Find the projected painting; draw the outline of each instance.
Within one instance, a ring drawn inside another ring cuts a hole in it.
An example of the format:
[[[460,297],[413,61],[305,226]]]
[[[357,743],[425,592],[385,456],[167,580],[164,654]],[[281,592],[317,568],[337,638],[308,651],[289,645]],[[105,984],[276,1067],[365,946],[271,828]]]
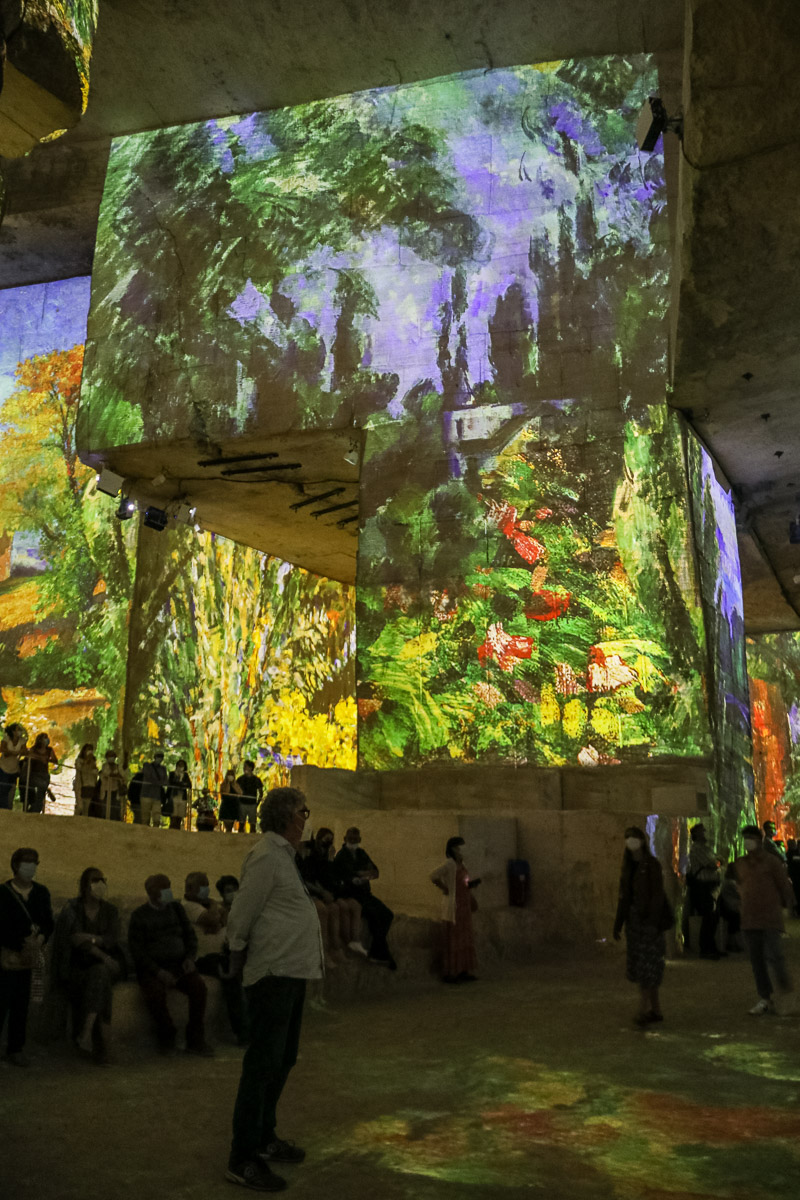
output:
[[[0,720],[23,721],[31,733],[48,732],[61,758],[85,740],[115,741],[122,717],[135,529],[116,522],[109,500],[95,491],[95,473],[78,460],[76,426],[89,294],[89,278],[0,291],[0,565]]]
[[[355,767],[356,717],[354,691],[355,670],[352,590],[223,538],[178,526],[161,533],[141,529],[131,633],[126,726],[135,758],[140,760],[155,741],[172,756],[186,757],[197,781],[214,788],[230,764],[238,769],[244,757],[255,760],[264,783],[285,784],[292,765],[351,768]]]
[[[755,793],[759,823],[771,818],[778,825],[781,837],[795,836],[800,826],[800,633],[784,632],[747,639],[747,653],[753,733],[753,759],[755,775]]]
[[[745,647],[743,600],[734,508],[729,494],[715,476],[712,460],[697,438],[687,428],[686,439],[698,571],[708,645],[708,667],[709,711],[715,746],[716,768],[716,814],[719,824],[715,834],[724,846],[731,844],[743,819],[752,814],[753,796],[753,748],[751,736],[750,706]]]
[[[476,73],[119,139],[113,145],[101,216],[93,291],[82,445],[93,448],[180,436],[207,440],[288,429],[362,426],[367,432],[362,478],[358,584],[359,753],[362,766],[382,767],[449,759],[598,765],[634,758],[711,753],[703,691],[705,645],[692,558],[690,519],[681,439],[663,407],[668,260],[662,158],[635,152],[635,113],[657,82],[649,59],[555,63]]]

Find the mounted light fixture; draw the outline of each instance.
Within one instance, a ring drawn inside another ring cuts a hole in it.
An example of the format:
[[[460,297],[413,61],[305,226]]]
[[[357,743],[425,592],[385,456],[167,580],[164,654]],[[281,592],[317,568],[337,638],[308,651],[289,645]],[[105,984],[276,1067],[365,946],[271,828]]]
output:
[[[343,456],[345,462],[352,466],[357,466],[360,458],[360,447],[358,441],[354,439],[350,439],[348,452]]]
[[[131,518],[136,509],[136,504],[131,498],[123,494],[120,497],[118,507],[116,511],[116,515],[119,520],[126,520]]]
[[[103,467],[96,476],[97,490],[104,494],[115,498],[119,494],[124,482],[124,477],[104,467]]]

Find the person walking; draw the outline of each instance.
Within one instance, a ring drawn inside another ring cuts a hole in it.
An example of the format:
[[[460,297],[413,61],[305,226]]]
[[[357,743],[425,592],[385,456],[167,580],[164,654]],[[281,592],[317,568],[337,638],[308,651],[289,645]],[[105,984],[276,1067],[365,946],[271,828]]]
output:
[[[49,766],[58,766],[58,759],[51,746],[49,737],[45,732],[36,736],[32,747],[26,753],[20,769],[20,791],[24,808],[30,812],[43,813],[45,800],[50,784]]]
[[[27,750],[27,735],[23,726],[18,723],[11,723],[6,728],[0,744],[0,809],[11,809],[13,805],[14,795],[20,771],[20,758]]]
[[[185,760],[178,760],[173,771],[169,772],[167,787],[167,799],[169,815],[169,828],[175,830],[185,829],[187,813],[191,814],[191,797],[192,785]]]
[[[141,824],[148,826],[152,823],[155,827],[160,827],[164,792],[168,780],[167,771],[163,764],[164,754],[158,750],[153,756],[152,761],[146,762],[143,767],[140,794],[140,820]]]
[[[430,877],[433,884],[443,893],[442,910],[443,944],[443,983],[471,982],[476,980],[475,971],[477,967],[472,920],[473,907],[477,908],[471,891],[480,883],[479,879],[471,880],[464,865],[463,856],[464,838],[454,837],[447,841],[445,863],[434,871]]]
[[[775,822],[770,819],[763,822],[763,848],[766,853],[770,854],[785,865],[787,861],[785,852],[782,844],[776,836],[777,832],[777,828]]]
[[[671,927],[674,918],[665,893],[661,864],[650,851],[645,833],[639,827],[629,827],[625,832],[625,846],[620,878],[618,907],[613,932],[614,940],[619,940],[624,926],[627,946],[626,977],[640,988],[640,1010],[634,1021],[641,1027],[663,1020],[659,991],[663,979],[666,953],[665,930]]]
[[[717,961],[722,956],[716,947],[716,933],[718,921],[716,897],[721,881],[717,857],[707,843],[705,826],[701,822],[690,829],[691,844],[686,879],[689,904],[691,915],[700,917],[699,945],[700,957]]]
[[[735,871],[741,897],[741,926],[749,953],[758,996],[757,1002],[749,1011],[751,1015],[759,1016],[771,1011],[778,1011],[783,1015],[793,1010],[793,984],[785,963],[781,938],[784,928],[782,908],[791,910],[794,902],[794,892],[783,861],[763,845],[761,831],[756,825],[746,825],[742,831],[745,854],[735,859]],[[782,999],[778,1005],[774,1004],[772,976]]]
[[[87,743],[82,746],[75,763],[74,791],[75,795],[75,816],[90,816],[90,808],[94,799],[98,781],[98,767],[93,744]]]
[[[302,1163],[306,1152],[277,1135],[277,1105],[290,1072],[296,1061],[307,980],[321,979],[323,972],[323,947],[317,911],[299,873],[296,858],[309,812],[303,792],[293,788],[274,788],[268,792],[261,813],[262,839],[244,861],[239,890],[234,898],[227,924],[231,974],[243,973],[250,1024],[250,1045],[245,1053],[233,1117],[233,1136],[226,1179],[255,1191],[282,1191],[286,1181],[271,1170],[270,1163]]]
[[[0,1033],[7,1018],[8,1022],[5,1061],[20,1067],[28,1067],[29,1061],[24,1053],[28,1012],[31,996],[33,973],[44,969],[43,949],[54,928],[50,891],[34,880],[39,862],[38,852],[32,848],[18,848],[11,857],[12,878],[0,887]]]
[[[239,806],[242,795],[242,789],[236,779],[235,770],[231,768],[226,772],[220,790],[221,799],[219,813],[219,820],[225,832],[229,833],[233,831],[234,825],[239,819]]]

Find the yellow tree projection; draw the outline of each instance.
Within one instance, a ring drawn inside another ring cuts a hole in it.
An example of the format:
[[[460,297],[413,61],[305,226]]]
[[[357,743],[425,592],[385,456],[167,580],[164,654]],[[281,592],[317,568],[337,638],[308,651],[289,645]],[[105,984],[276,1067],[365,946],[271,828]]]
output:
[[[185,528],[174,528],[163,533],[141,532],[128,683],[127,728],[135,758],[143,755],[154,740],[173,754],[194,760],[203,783],[216,788],[228,764],[238,768],[245,757],[253,757],[270,783],[286,782],[291,765],[301,762],[321,766],[355,767],[356,724],[352,653],[353,590],[208,532],[197,535]]]
[[[33,704],[41,719],[64,729],[75,727],[69,738],[60,738],[62,751],[82,736],[113,737],[121,718],[124,689],[126,629],[131,583],[129,551],[122,528],[113,518],[106,499],[96,495],[93,471],[79,461],[75,440],[83,348],[82,344],[23,360],[15,372],[15,388],[0,409],[4,453],[0,465],[0,529],[8,539],[25,533],[35,548],[34,577],[6,578],[0,586],[0,664],[3,670],[3,697],[9,715],[20,716]]]

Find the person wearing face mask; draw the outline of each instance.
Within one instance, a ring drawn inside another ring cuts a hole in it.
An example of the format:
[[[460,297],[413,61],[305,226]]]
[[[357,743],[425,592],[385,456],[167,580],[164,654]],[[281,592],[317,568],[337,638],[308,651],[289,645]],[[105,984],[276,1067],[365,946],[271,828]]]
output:
[[[286,1187],[285,1180],[271,1171],[271,1163],[301,1163],[306,1156],[302,1149],[278,1136],[276,1108],[297,1056],[307,980],[321,979],[323,972],[323,947],[316,909],[295,861],[309,813],[303,793],[294,788],[271,788],[261,809],[261,824],[264,834],[243,864],[240,889],[234,900],[228,922],[232,975],[243,972],[250,1026],[250,1044],[244,1056],[233,1118],[233,1137],[226,1175],[227,1180],[256,1191],[278,1191]]]
[[[219,820],[225,832],[230,833],[234,831],[234,826],[239,819],[239,808],[240,800],[243,794],[242,790],[236,779],[235,771],[231,768],[226,773],[220,788],[220,795],[221,799],[219,813]]]
[[[30,812],[42,813],[44,810],[45,798],[49,790],[50,780],[49,766],[58,766],[58,759],[51,745],[49,736],[45,733],[38,734],[31,748],[27,751],[20,770],[20,790],[25,809]]]
[[[26,1067],[30,1064],[24,1052],[33,969],[41,969],[43,949],[53,930],[54,924],[49,890],[34,880],[39,860],[37,850],[30,848],[19,848],[11,856],[12,878],[0,887],[0,1035],[7,1018],[7,1046],[4,1059],[15,1066]]]
[[[123,809],[128,775],[127,768],[127,757],[124,758],[122,766],[117,762],[117,753],[112,747],[106,751],[104,761],[100,771],[97,803],[90,810],[90,815],[117,821],[124,819]]]
[[[222,904],[228,913],[235,897],[239,889],[239,883],[237,877],[230,875],[223,875],[216,882],[215,887],[222,900]]]
[[[148,900],[131,914],[128,933],[128,944],[144,999],[154,1023],[159,1051],[167,1055],[174,1050],[177,1031],[167,1008],[167,991],[174,988],[183,992],[188,997],[189,1013],[186,1034],[186,1052],[207,1056],[214,1054],[206,1042],[204,1024],[206,1000],[206,984],[196,968],[197,936],[183,907],[174,900],[169,877],[157,873],[144,881]]]
[[[635,1020],[641,1027],[663,1020],[659,992],[664,973],[666,952],[665,931],[673,925],[674,917],[665,893],[661,865],[651,852],[644,832],[637,827],[629,827],[625,832],[625,843],[619,889],[619,899],[613,934],[615,940],[619,940],[624,926],[627,946],[626,977],[640,988],[640,1010]]]
[[[454,837],[447,841],[445,863],[431,874],[431,882],[443,893],[442,914],[443,936],[443,982],[451,984],[475,981],[476,959],[472,920],[474,903],[471,890],[479,885],[480,879],[471,880],[464,865],[463,856],[464,838]]]
[[[98,779],[98,767],[93,744],[87,742],[81,748],[75,762],[75,772],[74,783],[75,803],[74,816],[90,816],[90,807],[95,796]]]
[[[749,1011],[751,1015],[759,1016],[771,1011],[780,1011],[782,1015],[794,1009],[793,984],[785,963],[781,938],[784,928],[782,908],[792,909],[794,898],[791,882],[783,863],[763,847],[761,832],[757,825],[747,825],[742,831],[745,854],[735,859],[735,873],[741,897],[741,927],[749,953],[758,996],[757,1002]],[[781,997],[777,1005],[773,999],[773,977]]]
[[[331,830],[323,827],[301,848],[300,869],[318,912],[326,955],[326,966],[330,969],[345,960],[344,947],[366,958],[368,953],[361,941],[361,906],[356,899],[346,896],[347,884],[331,860],[334,836]]]
[[[708,846],[705,826],[700,822],[690,829],[691,842],[686,880],[690,913],[701,918],[699,937],[700,957],[717,961],[722,956],[716,947],[716,932],[718,921],[716,905],[716,897],[721,881],[718,861],[712,849]]]
[[[109,1061],[109,1027],[111,1022],[113,985],[126,977],[126,964],[120,941],[120,924],[118,908],[107,901],[107,882],[100,868],[87,867],[80,876],[78,896],[64,904],[56,923],[52,961],[55,980],[65,991],[71,1004],[73,1040],[80,1053],[102,1065]]]
[[[356,826],[346,830],[344,844],[334,859],[334,865],[344,879],[348,889],[347,895],[357,899],[361,905],[363,916],[368,926],[371,937],[369,960],[396,970],[397,966],[388,947],[387,936],[394,918],[392,910],[372,894],[370,883],[379,877],[378,868],[361,845],[360,831]]]
[[[164,754],[158,750],[153,756],[152,760],[144,764],[142,772],[142,781],[140,791],[140,820],[141,824],[148,826],[152,823],[156,828],[161,826],[162,802],[168,778],[166,769],[163,764]]]
[[[23,726],[18,723],[12,723],[7,726],[0,742],[0,809],[9,809],[13,807],[14,794],[19,776],[20,768],[20,758],[27,750],[27,735]]]
[[[167,800],[169,819],[169,828],[179,830],[185,827],[187,814],[191,807],[191,796],[192,786],[185,760],[178,760],[174,770],[169,773],[167,793]]]
[[[782,843],[777,837],[777,828],[775,822],[771,820],[766,820],[763,824],[763,838],[762,845],[765,852],[773,856],[785,865],[787,860],[785,850]]]
[[[244,1001],[240,977],[230,977],[229,968],[229,955],[226,942],[226,928],[229,910],[210,897],[210,889],[208,877],[204,872],[195,871],[186,876],[183,907],[197,934],[198,944],[197,969],[202,975],[220,980],[230,1024],[239,1045],[246,1045],[247,1033],[244,1012]]]

